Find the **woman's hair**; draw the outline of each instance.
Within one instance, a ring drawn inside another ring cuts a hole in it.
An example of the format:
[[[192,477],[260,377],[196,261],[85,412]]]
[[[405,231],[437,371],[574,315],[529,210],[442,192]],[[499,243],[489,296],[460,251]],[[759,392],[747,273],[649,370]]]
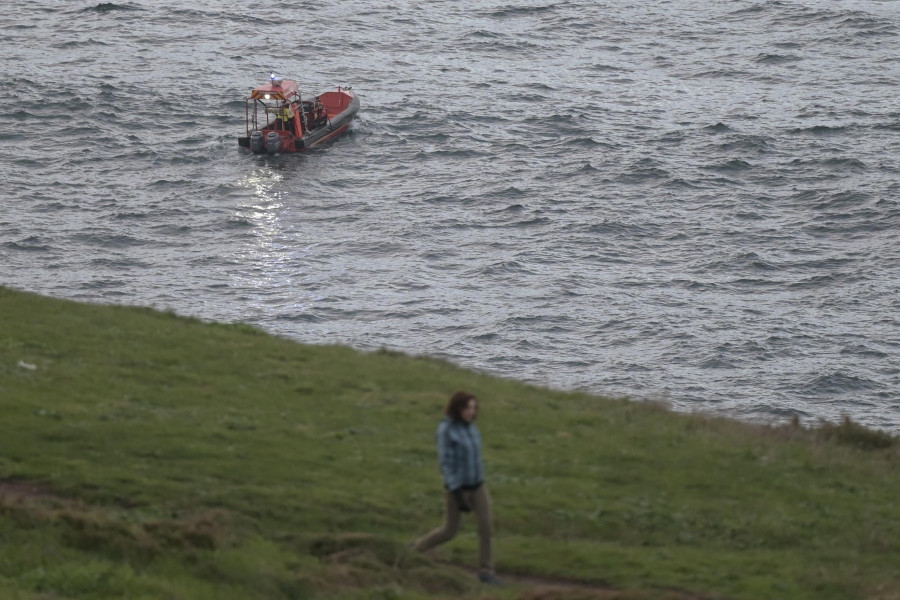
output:
[[[453,394],[447,404],[445,410],[445,414],[455,420],[462,420],[462,413],[468,405],[469,401],[476,398],[475,395],[465,392],[460,391]]]

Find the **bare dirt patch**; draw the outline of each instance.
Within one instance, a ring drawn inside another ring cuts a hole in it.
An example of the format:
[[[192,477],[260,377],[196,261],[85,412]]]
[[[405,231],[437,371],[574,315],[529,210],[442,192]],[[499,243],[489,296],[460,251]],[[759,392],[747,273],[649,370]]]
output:
[[[38,483],[17,479],[10,479],[4,480],[0,479],[0,496],[6,497],[12,499],[50,499],[61,500],[63,499],[47,487]]]
[[[528,574],[517,574],[498,572],[498,578],[506,584],[523,588],[521,593],[517,596],[517,600],[647,600],[651,599],[656,600],[725,600],[722,596],[699,593],[689,590],[675,589],[633,590],[617,588],[606,583],[580,580],[576,579]],[[477,571],[468,566],[449,561],[437,560],[435,562],[458,568],[473,577],[477,577]]]

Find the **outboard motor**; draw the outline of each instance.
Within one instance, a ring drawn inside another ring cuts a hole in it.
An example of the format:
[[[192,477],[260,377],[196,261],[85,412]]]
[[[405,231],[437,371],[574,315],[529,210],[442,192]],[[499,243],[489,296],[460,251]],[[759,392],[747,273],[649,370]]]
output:
[[[265,152],[265,143],[262,131],[252,131],[250,137],[250,148],[252,153],[256,154],[260,154]]]
[[[266,135],[266,148],[269,153],[272,154],[279,152],[281,148],[281,136],[277,132],[271,131]]]

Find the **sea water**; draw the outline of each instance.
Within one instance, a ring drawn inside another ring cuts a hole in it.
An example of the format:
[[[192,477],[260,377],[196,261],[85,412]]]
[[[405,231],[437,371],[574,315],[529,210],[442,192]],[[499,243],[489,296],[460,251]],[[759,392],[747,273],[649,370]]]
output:
[[[5,7],[0,22],[0,184],[0,285],[81,301],[151,306],[211,320],[244,321],[302,342],[432,355],[487,372],[553,387],[668,402],[677,410],[713,412],[762,422],[837,420],[843,413],[868,426],[900,432],[900,87],[900,1],[591,1],[583,0],[376,2],[94,1],[22,0]],[[350,84],[363,103],[352,132],[332,144],[300,155],[254,156],[239,152],[236,137],[245,134],[245,96],[272,73],[298,80],[307,95]]]

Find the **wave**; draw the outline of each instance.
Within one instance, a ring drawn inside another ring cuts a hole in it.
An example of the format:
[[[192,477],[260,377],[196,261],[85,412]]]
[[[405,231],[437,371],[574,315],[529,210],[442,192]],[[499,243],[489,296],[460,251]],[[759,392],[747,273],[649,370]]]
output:
[[[514,275],[518,276],[525,275],[535,275],[535,272],[526,267],[523,263],[517,260],[506,260],[489,264],[476,269],[477,273],[483,276],[505,276]]]
[[[760,53],[754,60],[757,64],[778,65],[792,63],[802,60],[801,57],[794,55],[788,55],[765,53]]]
[[[43,241],[39,238],[32,236],[22,240],[5,242],[1,246],[10,250],[28,252],[46,252],[52,249],[52,246]]]
[[[865,344],[853,344],[844,347],[840,351],[840,355],[860,356],[858,357],[881,359],[889,358],[890,355],[886,352],[875,349]]]
[[[657,166],[636,166],[616,177],[615,181],[625,184],[634,185],[648,183],[658,183],[662,181],[668,181],[670,178],[670,172]]]
[[[95,46],[107,47],[111,44],[102,41],[91,39],[81,41],[71,41],[54,44],[53,47],[62,50]]]
[[[630,72],[633,70],[628,68],[620,66],[613,65],[607,64],[600,63],[593,65],[590,69],[595,72]]]
[[[612,150],[616,147],[607,141],[599,140],[594,136],[574,136],[570,137],[566,137],[557,144],[562,146],[574,148],[603,148]]]
[[[748,134],[737,134],[728,138],[727,141],[720,143],[716,148],[721,152],[751,152],[757,154],[769,153],[774,148],[774,139],[768,136]]]
[[[900,131],[900,121],[893,121],[895,122],[876,124],[871,127],[876,130]]]
[[[727,161],[701,167],[701,168],[710,170],[726,172],[741,171],[752,169],[753,165],[745,160],[739,159],[732,159]]]
[[[81,12],[90,13],[107,13],[119,11],[140,11],[144,10],[142,7],[131,4],[101,3],[82,9]]]
[[[128,257],[117,257],[115,258],[103,257],[91,259],[90,264],[95,267],[126,270],[132,268],[148,268],[153,266],[152,264],[139,259]]]
[[[851,11],[838,17],[836,26],[840,28],[852,30],[861,36],[887,36],[892,37],[898,35],[898,28],[896,24],[888,20],[879,18],[862,11]]]
[[[788,133],[795,134],[810,134],[819,136],[838,135],[842,134],[848,131],[848,126],[838,126],[816,125],[811,127],[801,128],[796,128],[788,130]]]
[[[880,387],[876,382],[868,378],[860,376],[847,374],[839,371],[829,373],[817,376],[806,382],[801,388],[801,392],[809,396],[816,397],[823,394],[828,395],[841,395],[850,392],[874,389]]]
[[[824,166],[835,169],[845,169],[857,172],[864,171],[868,166],[861,160],[854,158],[830,158],[824,160],[819,163]]]
[[[744,78],[752,77],[757,75],[757,73],[748,71],[740,70],[731,67],[726,69],[709,69],[705,68],[689,75],[688,74],[688,79],[721,79]]]
[[[83,243],[89,246],[97,246],[105,248],[125,248],[137,246],[142,246],[147,244],[147,240],[142,240],[130,235],[104,232],[83,232],[77,233],[71,236],[72,241]]]
[[[278,21],[252,15],[246,12],[207,11],[196,9],[173,9],[170,14],[177,19],[200,20],[204,22],[217,22],[221,20],[232,22],[268,26],[279,23]]]
[[[486,12],[486,16],[499,19],[506,19],[512,17],[524,17],[537,15],[543,17],[546,13],[555,11],[557,7],[553,4],[550,4],[542,6],[524,7],[511,5],[498,9]]]

